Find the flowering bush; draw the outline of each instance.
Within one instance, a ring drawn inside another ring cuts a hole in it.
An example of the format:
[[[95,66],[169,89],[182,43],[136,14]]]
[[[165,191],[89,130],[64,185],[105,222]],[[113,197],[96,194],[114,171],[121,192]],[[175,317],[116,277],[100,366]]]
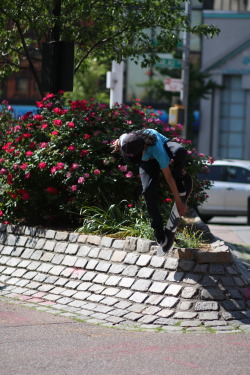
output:
[[[0,196],[0,220],[13,223],[21,220],[33,224],[48,224],[50,220],[60,224],[64,223],[79,222],[81,208],[85,206],[107,207],[122,200],[135,201],[140,198],[141,190],[137,167],[132,168],[123,164],[119,155],[111,154],[110,144],[123,133],[142,128],[155,128],[167,136],[185,144],[189,154],[187,170],[193,175],[195,182],[191,202],[202,203],[205,199],[205,190],[210,186],[208,181],[200,182],[195,176],[205,170],[208,158],[196,152],[190,141],[182,140],[177,129],[172,128],[161,122],[154,113],[150,113],[150,108],[143,109],[138,100],[132,106],[118,105],[111,109],[107,105],[96,103],[93,99],[65,103],[63,92],[57,95],[49,94],[41,101],[37,103],[37,113],[33,114],[29,112],[19,119],[13,119],[10,113],[7,102],[3,102],[0,118],[0,181],[1,185]],[[161,201],[168,202],[171,197],[166,189]]]

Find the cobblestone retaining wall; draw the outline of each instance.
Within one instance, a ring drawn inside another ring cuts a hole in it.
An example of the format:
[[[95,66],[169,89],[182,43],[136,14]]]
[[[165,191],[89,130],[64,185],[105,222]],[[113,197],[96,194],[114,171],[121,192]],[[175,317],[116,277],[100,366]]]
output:
[[[84,321],[124,327],[138,326],[170,329],[174,330],[191,328],[201,330],[211,327],[223,330],[233,330],[237,327],[250,327],[250,279],[249,270],[236,258],[218,263],[203,262],[199,263],[195,257],[181,258],[171,256],[159,257],[154,254],[157,249],[153,241],[131,238],[124,240],[35,228],[0,224],[0,296],[16,298],[43,306],[51,306],[65,312],[70,312]],[[214,248],[225,248],[224,241],[216,241]]]

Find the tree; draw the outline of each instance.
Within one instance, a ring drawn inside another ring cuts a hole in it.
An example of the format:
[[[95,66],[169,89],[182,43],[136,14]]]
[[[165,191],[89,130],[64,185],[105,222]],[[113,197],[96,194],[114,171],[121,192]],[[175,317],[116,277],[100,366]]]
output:
[[[188,18],[181,7],[182,1],[176,0],[83,0],[1,0],[0,9],[0,76],[3,77],[13,72],[21,69],[30,69],[38,86],[40,92],[43,97],[39,71],[40,67],[42,42],[54,40],[75,41],[75,67],[73,71],[77,72],[85,60],[90,57],[99,59],[104,58],[110,61],[115,60],[119,62],[129,57],[137,62],[138,57],[142,58],[142,66],[147,66],[154,63],[157,59],[157,52],[171,52],[178,42],[180,32],[186,30],[212,37],[220,32],[214,25],[198,25],[191,27]]]

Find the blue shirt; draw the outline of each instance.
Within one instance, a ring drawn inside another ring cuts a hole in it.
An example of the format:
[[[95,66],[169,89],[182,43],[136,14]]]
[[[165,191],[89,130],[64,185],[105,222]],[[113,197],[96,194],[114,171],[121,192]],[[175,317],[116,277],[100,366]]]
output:
[[[153,129],[148,129],[144,131],[148,133],[151,135],[155,135],[157,139],[156,143],[152,146],[148,146],[142,157],[141,161],[148,161],[148,160],[153,158],[157,160],[159,164],[161,169],[165,168],[169,165],[170,159],[164,147],[165,142],[169,139],[163,135],[155,130]]]

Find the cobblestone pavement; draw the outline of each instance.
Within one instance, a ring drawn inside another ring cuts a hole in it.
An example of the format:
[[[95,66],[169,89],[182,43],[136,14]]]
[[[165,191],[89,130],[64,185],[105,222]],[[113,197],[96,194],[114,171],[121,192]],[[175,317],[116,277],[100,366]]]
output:
[[[208,252],[189,249],[178,249],[169,256],[159,257],[155,255],[156,247],[152,241],[133,238],[119,240],[107,237],[89,236],[72,233],[26,227],[7,226],[2,224],[0,228],[0,297],[2,301],[17,301],[25,306],[64,316],[81,321],[132,330],[138,329],[174,332],[226,332],[237,333],[250,331],[250,300],[249,269],[231,254],[230,250],[223,241],[215,241]]]

